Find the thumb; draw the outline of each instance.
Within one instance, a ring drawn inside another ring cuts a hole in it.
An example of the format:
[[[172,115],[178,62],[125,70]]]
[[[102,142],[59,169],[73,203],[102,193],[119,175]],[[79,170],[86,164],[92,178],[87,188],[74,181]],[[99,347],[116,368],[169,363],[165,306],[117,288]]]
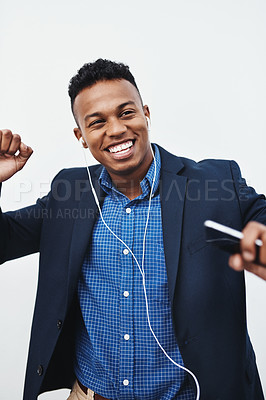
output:
[[[28,146],[22,142],[20,144],[18,158],[22,161],[26,162],[29,157],[30,157],[33,152],[32,148]]]
[[[19,148],[19,153],[16,157],[15,155],[16,166],[17,170],[21,170],[32,154],[33,152],[32,148],[28,146],[21,142]]]

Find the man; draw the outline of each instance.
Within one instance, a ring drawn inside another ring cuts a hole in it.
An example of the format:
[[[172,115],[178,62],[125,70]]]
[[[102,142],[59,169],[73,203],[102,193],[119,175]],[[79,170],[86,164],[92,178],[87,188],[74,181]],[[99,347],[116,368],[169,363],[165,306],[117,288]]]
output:
[[[33,400],[44,391],[74,386],[69,399],[196,399],[195,382],[182,366],[193,372],[199,382],[202,400],[263,399],[254,353],[246,329],[244,273],[234,271],[228,267],[228,254],[205,243],[203,223],[208,218],[244,231],[241,254],[230,257],[231,267],[240,270],[246,268],[264,276],[264,268],[251,263],[255,258],[255,238],[261,238],[263,242],[260,258],[261,263],[266,263],[266,246],[265,242],[266,206],[265,198],[246,185],[235,162],[206,160],[199,163],[172,155],[157,145],[150,146],[147,123],[150,113],[148,106],[144,105],[134,79],[127,66],[100,59],[93,63],[84,65],[70,82],[69,93],[73,112],[77,125],[73,132],[100,164],[90,168],[95,197],[85,168],[63,170],[54,179],[50,193],[31,207],[1,215],[1,262],[40,251],[40,271],[23,400]],[[25,165],[33,150],[21,142],[20,137],[7,130],[1,132],[1,181],[8,179]],[[167,354],[179,367],[167,358],[154,338],[152,331]],[[97,198],[100,202],[101,214],[97,208]],[[146,304],[144,290],[148,294]]]

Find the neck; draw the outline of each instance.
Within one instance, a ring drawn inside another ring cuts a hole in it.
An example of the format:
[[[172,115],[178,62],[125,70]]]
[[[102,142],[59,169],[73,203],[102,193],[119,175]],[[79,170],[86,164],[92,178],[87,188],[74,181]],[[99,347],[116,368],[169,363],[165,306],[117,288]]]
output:
[[[142,194],[142,190],[140,184],[141,180],[139,181],[127,180],[123,180],[119,182],[116,181],[116,182],[113,181],[118,190],[126,196],[131,200],[135,199],[137,197]]]
[[[147,173],[148,170],[153,160],[152,156],[148,164],[145,165],[145,168],[141,167],[141,166],[131,173],[126,175],[119,175],[112,173],[114,172],[109,172],[111,178],[113,183],[117,189],[131,200],[135,199],[137,197],[142,194],[142,190],[140,184],[140,183],[143,179]]]

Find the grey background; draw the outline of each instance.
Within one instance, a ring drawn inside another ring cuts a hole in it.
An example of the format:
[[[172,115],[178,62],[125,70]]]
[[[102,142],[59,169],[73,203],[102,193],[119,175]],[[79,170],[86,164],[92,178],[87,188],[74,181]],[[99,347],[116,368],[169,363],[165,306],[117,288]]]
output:
[[[260,192],[266,192],[265,172],[266,84],[266,23],[266,2],[261,0],[186,1],[166,0],[162,2],[137,0],[130,2],[116,0],[96,2],[84,1],[12,1],[2,0],[0,7],[0,125],[22,135],[25,142],[33,147],[34,153],[26,167],[9,181],[3,184],[1,205],[4,210],[15,209],[29,204],[48,191],[51,179],[61,168],[84,165],[83,156],[72,132],[74,123],[70,110],[67,87],[70,78],[83,63],[102,57],[124,62],[130,65],[146,104],[150,106],[152,121],[151,140],[159,143],[174,153],[198,160],[209,157],[234,159],[239,163],[248,182]],[[1,323],[0,344],[0,399],[21,399],[38,271],[38,255],[7,263],[0,270],[0,319]],[[247,274],[247,299],[249,331],[256,351],[258,364],[263,384],[266,389],[265,326],[265,312],[266,296],[265,283],[257,277]],[[69,391],[64,390],[39,396],[41,400],[65,400]]]

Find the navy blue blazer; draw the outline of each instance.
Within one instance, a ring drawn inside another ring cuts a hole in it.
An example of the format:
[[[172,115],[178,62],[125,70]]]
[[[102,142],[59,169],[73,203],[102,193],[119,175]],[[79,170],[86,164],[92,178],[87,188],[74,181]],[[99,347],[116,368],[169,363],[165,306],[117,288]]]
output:
[[[228,254],[205,243],[203,223],[206,219],[212,219],[240,230],[252,219],[266,224],[266,199],[247,186],[236,163],[232,161],[206,160],[197,163],[188,159],[176,157],[159,147],[162,162],[160,182],[160,189],[164,246],[170,298],[174,325],[177,341],[186,367],[193,371],[200,383],[202,400],[262,400],[263,396],[253,351],[246,328],[245,289],[244,276],[228,267]],[[0,215],[0,263],[36,252],[40,252],[39,278],[24,390],[24,400],[36,400],[39,393],[60,388],[71,388],[75,378],[73,370],[75,322],[81,316],[76,294],[76,289],[80,270],[98,212],[88,180],[85,167],[62,170],[53,180],[51,192],[32,206]],[[96,190],[101,201],[105,198],[97,182],[101,166],[90,167]]]

